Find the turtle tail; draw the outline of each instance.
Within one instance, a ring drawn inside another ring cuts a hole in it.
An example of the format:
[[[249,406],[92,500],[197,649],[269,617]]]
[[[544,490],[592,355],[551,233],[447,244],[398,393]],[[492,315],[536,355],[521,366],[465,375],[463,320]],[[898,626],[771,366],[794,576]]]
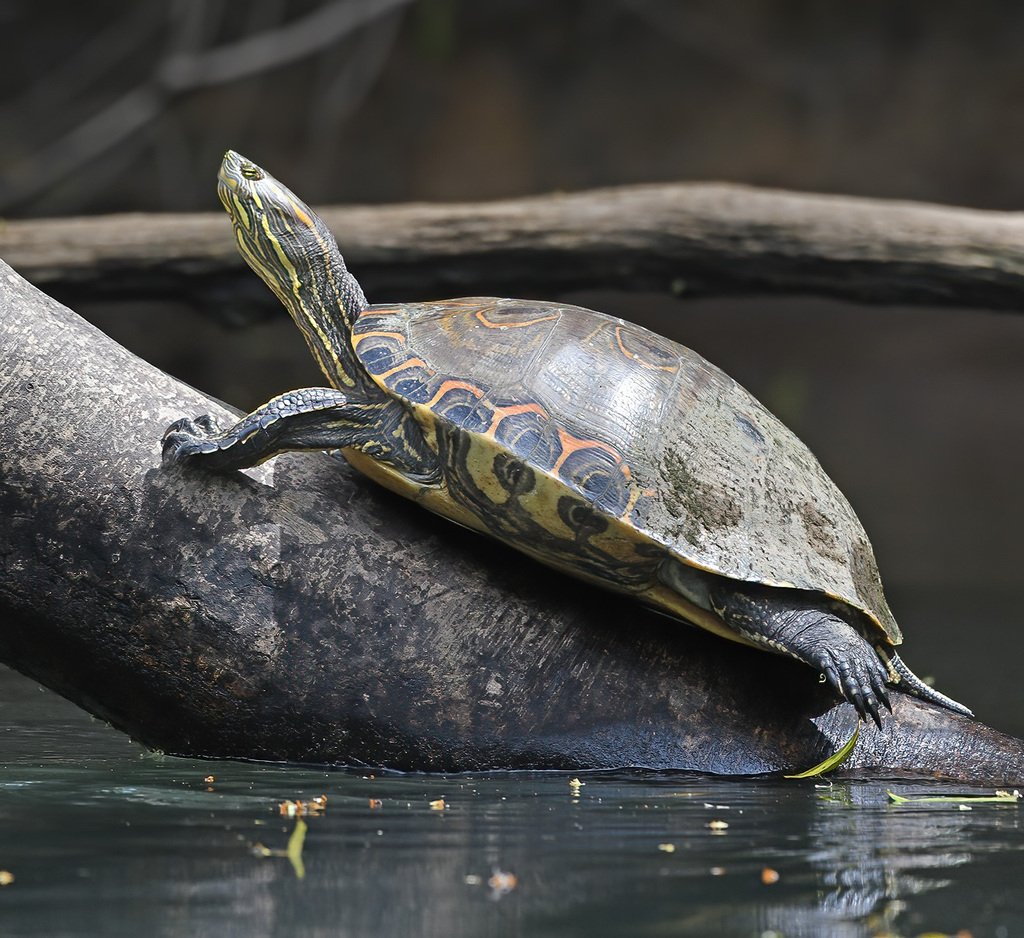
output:
[[[890,669],[898,678],[899,687],[907,692],[925,701],[933,703],[962,714],[969,716],[974,716],[973,711],[947,696],[937,691],[919,678],[910,670],[894,651],[888,651],[886,655]]]

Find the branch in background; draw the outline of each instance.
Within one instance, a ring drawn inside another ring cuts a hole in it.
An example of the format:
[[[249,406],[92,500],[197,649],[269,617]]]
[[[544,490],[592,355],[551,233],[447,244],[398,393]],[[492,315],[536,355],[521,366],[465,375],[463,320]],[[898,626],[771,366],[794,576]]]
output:
[[[156,73],[158,83],[169,90],[181,92],[247,78],[306,57],[333,44],[363,25],[412,1],[410,0],[337,0],[286,25],[250,36],[233,43],[197,53],[184,53],[171,56],[159,66]]]
[[[412,0],[336,0],[292,21],[210,49],[193,48],[207,25],[205,4],[187,4],[173,30],[168,52],[158,58],[150,76],[139,85],[117,95],[115,99],[6,171],[0,190],[0,213],[26,204],[156,122],[178,97],[201,89],[256,76],[324,51],[369,23],[406,5]],[[62,68],[60,75],[68,74],[65,96],[74,96],[71,74]],[[61,97],[53,79],[47,83],[51,100]],[[129,23],[122,27],[114,25],[109,31],[117,36],[133,26]],[[360,82],[357,89],[364,95],[371,82]],[[107,42],[96,42],[93,49],[105,49]],[[8,104],[15,109],[17,101]]]
[[[916,203],[795,193],[724,184],[681,184],[627,187],[475,204],[416,204],[324,208],[323,214],[371,297],[380,300],[478,294],[548,295],[583,287],[659,290],[687,296],[723,293],[810,292],[856,301],[1024,309],[1024,215]],[[256,283],[237,254],[226,217],[215,214],[133,215],[10,222],[0,233],[0,255],[29,279],[66,298],[104,295],[181,297],[216,306],[245,294],[276,308],[274,299]]]

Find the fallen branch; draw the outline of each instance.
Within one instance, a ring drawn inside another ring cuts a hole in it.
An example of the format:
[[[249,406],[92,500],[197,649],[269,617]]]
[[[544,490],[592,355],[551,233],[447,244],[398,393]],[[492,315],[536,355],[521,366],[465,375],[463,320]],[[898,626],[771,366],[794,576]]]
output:
[[[435,770],[499,768],[648,766],[725,773],[791,771],[819,763],[851,735],[853,712],[803,665],[704,635],[539,567],[510,550],[444,522],[365,481],[340,460],[323,455],[287,455],[249,472],[218,476],[161,469],[158,442],[165,425],[183,414],[226,413],[222,407],[135,357],[0,264],[0,659],[160,750],[191,755]],[[845,770],[927,773],[993,783],[1024,784],[1024,744],[968,719],[894,693],[895,715],[882,734],[867,726]]]
[[[678,184],[627,187],[478,204],[421,204],[326,208],[323,214],[369,294],[378,299],[477,294],[543,295],[585,286],[660,290],[682,295],[755,292],[811,292],[871,303],[910,303],[1024,309],[1024,215],[872,199],[792,193],[721,184]],[[219,214],[133,215],[9,222],[0,232],[0,255],[31,281],[68,299],[102,294],[182,296],[216,307],[240,293],[273,309],[275,301],[251,277],[234,248],[227,219]]]

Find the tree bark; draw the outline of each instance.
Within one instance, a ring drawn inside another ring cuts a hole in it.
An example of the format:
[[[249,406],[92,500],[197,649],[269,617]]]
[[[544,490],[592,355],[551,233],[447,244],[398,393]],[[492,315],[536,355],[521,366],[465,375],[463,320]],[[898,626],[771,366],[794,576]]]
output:
[[[700,633],[546,570],[503,547],[435,518],[359,477],[343,461],[321,454],[282,456],[255,470],[221,476],[160,468],[159,438],[176,417],[211,412],[227,418],[225,408],[141,361],[0,264],[0,658],[156,749],[187,755],[449,771],[500,768],[647,766],[733,774],[802,770],[832,753],[854,728],[853,711],[802,665]],[[867,726],[846,771],[937,775],[990,783],[1024,784],[1024,744],[963,717],[894,693],[895,713],[881,732]]]
[[[485,203],[334,207],[321,210],[368,295],[377,301],[462,295],[547,295],[582,287],[649,289],[683,295],[730,293],[812,292],[862,302],[969,306],[1011,310],[1024,308],[1024,215],[864,198],[794,193],[727,184],[690,183],[623,187]],[[226,217],[218,214],[134,215],[8,222],[0,231],[0,255],[33,283],[69,301],[103,295],[181,297],[231,315],[247,315],[247,308],[277,309],[268,292],[258,289],[236,252]]]

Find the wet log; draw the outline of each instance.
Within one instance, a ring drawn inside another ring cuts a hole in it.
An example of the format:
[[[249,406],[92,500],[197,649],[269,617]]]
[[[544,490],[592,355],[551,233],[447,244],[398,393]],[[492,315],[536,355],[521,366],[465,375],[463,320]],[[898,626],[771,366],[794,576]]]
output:
[[[1024,309],[1024,215],[876,199],[784,192],[730,184],[691,183],[622,187],[484,203],[330,207],[322,210],[351,266],[376,301],[460,295],[551,295],[578,287],[645,289],[697,296],[724,293],[812,292],[856,301]],[[229,316],[249,316],[252,309],[280,311],[267,292],[256,288],[233,245],[229,222],[219,213],[10,221],[0,229],[0,255],[32,282],[67,301],[103,295],[181,297]]]
[[[539,567],[512,551],[433,517],[359,477],[341,460],[322,454],[283,456],[256,469],[224,476],[161,469],[158,440],[164,427],[178,416],[226,409],[138,359],[0,263],[0,659],[158,750],[197,756],[443,771],[507,768],[643,767],[734,774],[802,770],[832,753],[854,728],[855,716],[808,668],[689,629]],[[1024,744],[974,721],[894,693],[895,713],[880,732],[868,726],[846,772],[921,774],[1018,785],[1024,783]]]

